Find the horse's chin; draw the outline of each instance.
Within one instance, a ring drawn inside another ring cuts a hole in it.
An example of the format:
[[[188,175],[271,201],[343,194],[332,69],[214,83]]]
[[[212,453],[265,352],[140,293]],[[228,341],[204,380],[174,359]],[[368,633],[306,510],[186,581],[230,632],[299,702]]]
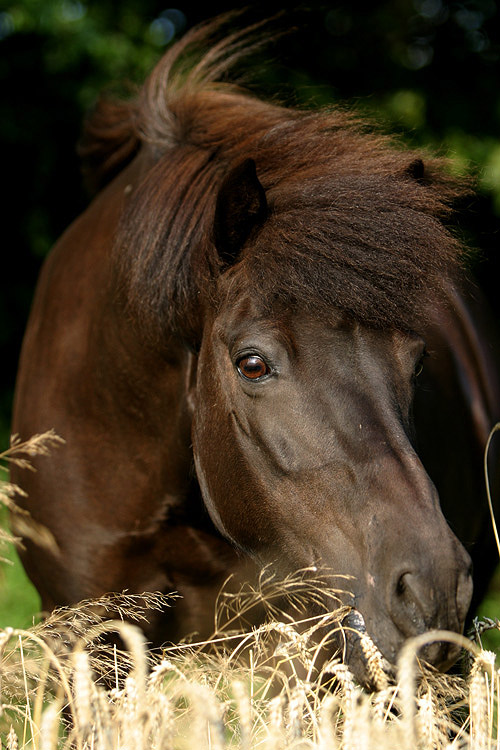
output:
[[[358,683],[369,690],[378,690],[382,689],[395,680],[396,672],[394,665],[384,656],[368,633],[363,616],[358,610],[353,609],[344,619],[343,624],[344,651],[343,660]]]
[[[395,682],[396,678],[396,666],[385,657],[367,631],[364,619],[360,612],[354,609],[343,620],[344,652],[344,661],[357,682],[368,690],[380,690]],[[456,663],[461,647],[441,642],[433,642],[419,651],[419,656],[422,661],[433,666],[437,670],[445,672]]]

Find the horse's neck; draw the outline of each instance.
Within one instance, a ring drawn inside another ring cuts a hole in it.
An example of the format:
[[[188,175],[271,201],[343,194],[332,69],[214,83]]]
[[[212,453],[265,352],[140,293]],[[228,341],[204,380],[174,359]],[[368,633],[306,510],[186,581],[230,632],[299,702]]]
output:
[[[189,477],[192,460],[191,439],[191,419],[186,390],[186,381],[191,365],[191,356],[185,346],[173,336],[166,335],[161,348],[150,341],[147,330],[143,330],[128,314],[125,302],[115,290],[117,256],[112,247],[117,225],[129,195],[129,186],[136,186],[150,165],[150,156],[146,153],[138,156],[94,201],[79,221],[79,227],[61,250],[61,266],[65,269],[72,264],[69,257],[75,256],[79,267],[88,268],[82,281],[81,305],[68,301],[75,309],[73,315],[82,317],[82,328],[88,331],[85,351],[79,351],[77,355],[82,361],[82,380],[74,386],[80,391],[77,403],[85,405],[81,418],[92,423],[106,425],[114,455],[120,451],[129,453],[131,462],[147,467],[151,477],[149,488],[146,478],[141,477],[144,492],[169,498],[172,504],[182,505],[183,499],[193,491]],[[85,389],[91,390],[90,398],[85,398]],[[71,289],[71,278],[64,285]]]

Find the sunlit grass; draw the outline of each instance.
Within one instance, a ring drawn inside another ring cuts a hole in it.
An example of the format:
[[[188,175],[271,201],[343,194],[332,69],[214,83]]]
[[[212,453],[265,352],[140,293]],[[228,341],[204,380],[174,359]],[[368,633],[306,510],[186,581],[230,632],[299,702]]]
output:
[[[30,627],[40,611],[40,599],[35,589],[29,580],[20,561],[15,546],[10,543],[4,545],[0,553],[2,560],[0,564],[0,628],[10,627]],[[4,510],[0,515],[0,522],[4,528],[8,528],[6,514]]]
[[[177,644],[156,655],[148,652],[141,630],[120,620],[105,622],[95,608],[140,618],[144,604],[140,597],[107,597],[54,613],[44,622],[28,630],[0,630],[0,733],[7,747],[25,750],[91,750],[145,749],[248,750],[432,750],[436,748],[482,750],[498,746],[496,715],[500,675],[492,652],[480,651],[463,639],[473,660],[468,676],[444,675],[422,667],[416,659],[417,647],[433,636],[424,635],[408,643],[400,657],[397,678],[372,693],[357,686],[347,667],[334,657],[325,664],[317,660],[318,651],[312,627],[300,627],[283,613],[283,619],[272,618],[248,633],[222,630],[202,645]],[[127,648],[123,653],[105,644],[101,636],[116,630]],[[168,598],[150,597],[145,606],[169,606]],[[462,637],[449,633],[450,640]],[[331,621],[339,623],[334,612]]]

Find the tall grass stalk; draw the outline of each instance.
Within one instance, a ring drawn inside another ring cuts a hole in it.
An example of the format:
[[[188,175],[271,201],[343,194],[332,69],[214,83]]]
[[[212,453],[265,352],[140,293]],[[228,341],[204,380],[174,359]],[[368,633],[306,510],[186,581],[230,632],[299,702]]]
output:
[[[86,603],[77,608],[61,610],[30,630],[9,629],[0,633],[1,654],[0,732],[5,748],[18,747],[22,750],[170,750],[229,750],[279,750],[489,750],[499,747],[497,712],[500,672],[493,655],[455,634],[439,632],[422,635],[407,643],[398,662],[397,678],[373,693],[360,688],[346,666],[335,660],[325,667],[310,668],[316,652],[314,623],[305,629],[289,622],[281,629],[279,620],[240,634],[236,649],[231,637],[227,643],[220,634],[198,647],[188,643],[169,646],[160,653],[149,652],[139,627],[120,621],[105,621]],[[419,664],[418,651],[433,639],[459,640],[473,656],[470,676],[442,675]],[[123,651],[107,645],[102,636],[117,631],[126,647]],[[125,603],[135,617],[139,616],[143,601],[128,596]],[[103,611],[117,605],[115,596],[111,602],[103,598],[96,603]],[[275,667],[286,659],[287,670]],[[326,674],[334,678],[327,689]],[[297,649],[297,634],[301,639],[301,648]]]

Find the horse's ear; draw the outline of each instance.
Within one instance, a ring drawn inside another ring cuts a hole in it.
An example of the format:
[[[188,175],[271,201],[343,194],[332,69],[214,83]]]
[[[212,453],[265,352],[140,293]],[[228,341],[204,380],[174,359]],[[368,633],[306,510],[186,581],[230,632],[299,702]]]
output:
[[[246,159],[226,176],[218,194],[215,213],[214,236],[215,245],[222,260],[225,265],[233,265],[252,229],[265,221],[267,214],[267,204],[265,192],[257,176],[255,163],[253,159]]]
[[[420,158],[416,158],[409,164],[405,170],[405,174],[413,179],[418,181],[423,179],[425,170],[424,163]]]

